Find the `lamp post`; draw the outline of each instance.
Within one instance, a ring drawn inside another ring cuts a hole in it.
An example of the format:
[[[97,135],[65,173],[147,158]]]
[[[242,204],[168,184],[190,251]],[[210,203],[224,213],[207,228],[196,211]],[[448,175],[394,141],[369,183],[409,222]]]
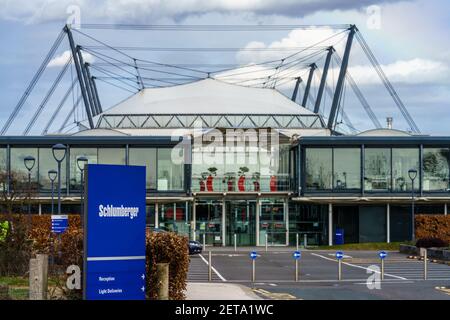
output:
[[[31,171],[33,168],[35,164],[35,158],[32,156],[26,156],[24,159],[24,164],[26,168],[28,171],[28,219],[29,227],[31,227]]]
[[[410,179],[411,179],[412,185],[412,204],[411,213],[412,225],[411,229],[412,233],[412,241],[415,241],[415,223],[414,218],[415,220],[414,199],[414,181],[416,178],[418,173],[416,169],[411,169],[407,171]]]
[[[88,163],[88,158],[84,156],[81,156],[77,158],[77,166],[81,173],[81,189],[80,193],[81,205],[81,225],[83,229],[84,219],[84,204],[83,200],[84,184],[84,173],[85,165],[89,164]]]
[[[57,174],[58,174],[56,170],[49,170],[48,173],[48,177],[51,182],[51,213],[52,217],[54,213],[54,181],[56,180]],[[54,243],[52,240],[52,244],[51,253],[52,251],[51,258],[51,265],[55,264],[54,263]]]
[[[54,181],[55,181],[58,174],[56,170],[49,170],[48,173],[48,177],[51,182],[51,213],[53,216],[54,212]]]
[[[65,145],[61,144],[57,144],[52,147],[52,151],[54,159],[57,161],[58,165],[58,169],[57,173],[58,177],[58,215],[62,214],[61,213],[61,164],[64,159],[66,155],[67,148]]]

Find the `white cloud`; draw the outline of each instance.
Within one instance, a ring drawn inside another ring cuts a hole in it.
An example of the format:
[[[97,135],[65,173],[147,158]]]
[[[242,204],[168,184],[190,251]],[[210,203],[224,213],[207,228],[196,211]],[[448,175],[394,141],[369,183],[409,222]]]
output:
[[[390,64],[383,65],[381,66],[386,75],[391,82],[397,83],[416,84],[445,82],[449,80],[448,76],[450,69],[448,65],[442,62],[418,58],[407,60],[400,60]],[[375,84],[381,83],[377,75],[371,65],[359,65],[349,67],[349,72],[358,84],[362,85]]]
[[[317,47],[323,47],[334,46],[337,51],[341,51],[345,44],[346,32],[339,31],[328,28],[313,28],[307,30],[299,29],[293,30],[285,37],[278,41],[275,41],[267,45],[262,42],[251,41],[245,46],[245,50],[241,50],[236,54],[236,58],[239,63],[255,63],[279,59],[283,58],[309,47],[317,44]],[[290,61],[312,53],[314,51],[306,50],[294,56]],[[294,50],[285,51],[286,48],[299,48]],[[267,50],[253,51],[248,49],[265,49]],[[275,50],[280,48],[280,51]]]
[[[49,62],[48,67],[57,67],[64,66],[72,55],[70,51],[68,50],[57,56],[55,57]],[[91,63],[95,62],[95,57],[94,57],[90,54],[86,52],[82,52],[82,55],[84,62]]]
[[[0,0],[1,11],[0,16],[6,19],[26,21],[31,23],[44,21],[65,19],[67,15],[66,10],[71,5],[78,5],[81,9],[81,15],[86,17],[92,24],[92,19],[101,19],[124,22],[150,22],[157,18],[176,18],[212,12],[230,13],[243,12],[252,12],[257,14],[270,15],[277,14],[287,16],[301,17],[319,11],[342,10],[354,8],[358,9],[375,3],[396,2],[401,0],[336,0],[332,1],[326,0],[98,0],[94,1],[80,0]]]

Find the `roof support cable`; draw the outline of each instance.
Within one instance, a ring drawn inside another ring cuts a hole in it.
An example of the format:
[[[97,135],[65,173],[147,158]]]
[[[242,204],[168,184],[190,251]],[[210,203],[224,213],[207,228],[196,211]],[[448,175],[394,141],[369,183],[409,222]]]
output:
[[[410,127],[412,131],[416,133],[420,133],[420,130],[409,113],[407,109],[398,95],[396,91],[387,77],[378,61],[370,48],[360,32],[356,32],[356,38],[358,42],[368,58],[375,70],[397,106]]]
[[[4,135],[7,131],[15,119],[22,108],[27,99],[33,90],[36,84],[39,80],[51,59],[52,59],[56,51],[60,45],[64,37],[64,30],[62,30],[53,44],[50,50],[47,54],[35,75],[33,77],[31,81],[15,107],[1,130],[0,135]]]
[[[60,111],[70,95],[73,91],[78,80],[73,78],[72,83],[63,97],[58,105],[56,109],[44,128],[41,134],[41,135],[45,135],[47,134],[49,129],[58,115]]]
[[[352,76],[351,76],[350,72],[347,71],[346,78],[355,94],[363,107],[365,111],[376,128],[382,128],[381,124],[373,111],[373,110],[369,104],[360,90]],[[333,56],[337,64],[341,64],[342,61],[339,55],[337,53]]]
[[[77,99],[71,110],[66,117],[66,118],[59,129],[58,132],[61,133],[64,129],[72,116],[73,115],[74,115],[76,109],[80,103],[82,99],[82,95],[80,95]]]
[[[56,79],[47,93],[36,111],[33,116],[31,120],[28,124],[26,128],[23,133],[23,135],[28,135],[29,132],[34,125],[37,119],[45,107],[47,103],[52,96],[57,86],[63,77],[72,61],[71,55],[58,75]]]

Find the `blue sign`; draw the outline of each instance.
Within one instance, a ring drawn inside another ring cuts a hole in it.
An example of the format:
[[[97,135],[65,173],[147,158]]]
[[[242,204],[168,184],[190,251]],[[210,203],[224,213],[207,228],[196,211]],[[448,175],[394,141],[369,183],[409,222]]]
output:
[[[343,259],[344,255],[345,254],[341,251],[337,251],[336,254],[336,258],[339,260]]]
[[[145,272],[146,268],[145,251],[146,193],[146,177],[145,166],[97,165],[87,164],[86,181],[87,185],[86,192],[85,237],[85,298],[89,300],[145,300]]]
[[[299,251],[295,251],[293,254],[293,258],[297,260],[301,258],[301,252]]]
[[[387,256],[387,252],[383,251],[380,251],[379,254],[380,259],[385,259]]]
[[[51,218],[51,224],[52,232],[56,234],[60,234],[65,232],[67,230],[68,226],[68,216],[66,215],[52,215]]]
[[[258,256],[257,252],[256,251],[252,251],[250,254],[250,258],[253,260],[255,260]]]
[[[334,240],[334,244],[336,245],[340,245],[344,244],[344,229],[340,228],[336,228],[335,233]]]

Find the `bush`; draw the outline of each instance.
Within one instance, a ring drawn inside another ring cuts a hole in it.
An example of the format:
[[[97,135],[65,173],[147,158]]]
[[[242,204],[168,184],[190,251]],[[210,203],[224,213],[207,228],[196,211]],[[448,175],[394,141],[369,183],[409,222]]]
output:
[[[416,239],[425,238],[439,238],[447,242],[450,242],[450,215],[416,215],[415,220]]]
[[[5,238],[4,236],[0,242],[0,275],[4,276],[7,275],[11,276],[14,275],[23,276],[29,271],[29,261],[32,249],[32,241],[29,240],[27,228],[28,226],[27,221],[23,216],[13,215],[2,215],[0,218],[0,224],[4,221],[8,221],[8,226]]]
[[[189,265],[188,242],[187,238],[174,233],[148,232],[146,239],[146,263],[147,283],[147,296],[151,299],[156,299],[158,286],[156,275],[156,263],[169,263],[169,298],[173,300],[181,300],[185,299],[185,295],[187,276]]]
[[[33,254],[42,253],[51,255],[53,253],[56,258],[56,262],[61,265],[66,267],[70,265],[75,264],[82,267],[83,263],[83,233],[81,229],[81,223],[80,216],[76,215],[69,215],[68,227],[66,231],[62,234],[59,242],[58,235],[51,232],[51,215],[44,215],[38,216],[34,215],[32,221],[32,229],[29,236],[32,241]],[[61,254],[61,258],[58,257],[59,251]]]
[[[430,248],[435,247],[437,248],[448,247],[449,245],[448,241],[443,240],[443,239],[432,237],[428,237],[426,238],[422,238],[418,239],[416,243],[416,247],[423,248]]]

